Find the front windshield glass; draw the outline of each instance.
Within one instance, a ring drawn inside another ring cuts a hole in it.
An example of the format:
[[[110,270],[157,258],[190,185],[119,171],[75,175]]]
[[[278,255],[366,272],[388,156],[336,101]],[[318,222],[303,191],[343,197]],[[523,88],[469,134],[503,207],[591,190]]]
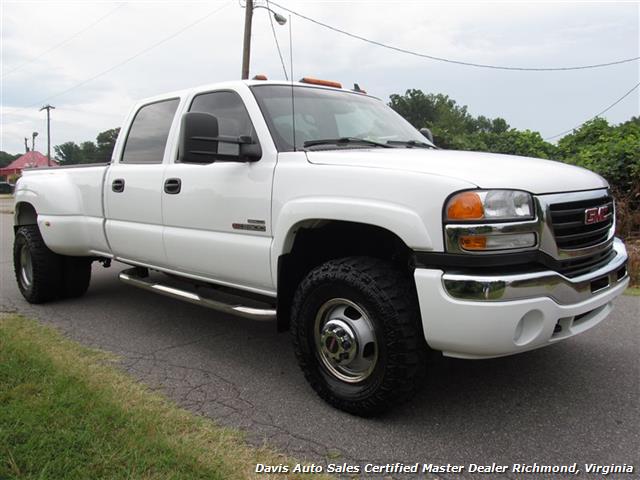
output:
[[[381,101],[364,95],[345,91],[309,87],[293,86],[294,105],[292,109],[292,87],[288,85],[256,85],[251,87],[261,109],[279,151],[294,151],[293,118],[295,118],[295,150],[303,149],[305,143],[319,140],[352,138],[363,139],[386,144],[388,142],[413,142],[432,145],[429,141],[404,119]],[[365,144],[349,144],[349,148],[371,148]],[[327,145],[326,148],[342,148],[337,145]]]

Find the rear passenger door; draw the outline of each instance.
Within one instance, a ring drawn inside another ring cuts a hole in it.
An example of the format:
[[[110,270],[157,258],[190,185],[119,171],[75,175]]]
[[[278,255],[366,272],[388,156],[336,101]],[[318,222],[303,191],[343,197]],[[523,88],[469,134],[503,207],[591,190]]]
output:
[[[107,238],[112,251],[117,258],[135,263],[162,266],[166,264],[163,242],[163,226],[161,206],[161,197],[165,164],[164,159],[167,142],[179,103],[178,97],[143,105],[138,109],[130,126],[124,145],[115,163],[110,166],[105,185],[105,210]]]

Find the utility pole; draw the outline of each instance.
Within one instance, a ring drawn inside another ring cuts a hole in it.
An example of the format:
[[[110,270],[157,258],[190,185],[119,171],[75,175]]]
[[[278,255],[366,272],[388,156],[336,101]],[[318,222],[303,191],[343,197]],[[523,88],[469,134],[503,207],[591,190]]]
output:
[[[51,104],[47,104],[40,109],[40,111],[45,110],[47,110],[47,150],[48,166],[51,166],[50,143],[50,111],[51,109],[55,109],[55,107],[50,105]]]
[[[28,145],[28,138],[26,137],[24,137],[25,153],[28,153],[30,151]]]
[[[242,69],[242,79],[244,80],[248,79],[249,75],[250,54],[251,42],[252,19],[254,6],[253,5],[253,0],[246,0],[245,13],[244,39],[243,46]]]

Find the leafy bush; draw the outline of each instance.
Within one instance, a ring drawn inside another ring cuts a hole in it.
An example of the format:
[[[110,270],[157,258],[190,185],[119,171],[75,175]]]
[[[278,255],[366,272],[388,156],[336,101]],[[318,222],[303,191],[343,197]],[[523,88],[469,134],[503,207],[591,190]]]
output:
[[[578,129],[562,138],[558,143],[558,149],[559,157],[568,163],[581,166],[596,172],[605,177],[614,188],[620,191],[637,190],[640,183],[640,117],[635,117],[630,120],[617,126],[612,126],[604,118],[597,118],[587,122]]]

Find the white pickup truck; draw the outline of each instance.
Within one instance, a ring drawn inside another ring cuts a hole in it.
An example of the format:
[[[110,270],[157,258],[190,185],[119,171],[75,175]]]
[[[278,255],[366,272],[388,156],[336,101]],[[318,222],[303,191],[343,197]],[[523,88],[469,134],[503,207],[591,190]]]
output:
[[[297,84],[259,80],[222,83],[171,93],[142,101],[132,109],[122,128],[110,164],[26,171],[16,186],[14,263],[17,281],[24,298],[35,303],[80,296],[88,289],[92,262],[129,264],[119,277],[127,284],[249,318],[274,321],[280,331],[291,329],[296,357],[309,383],[323,399],[346,411],[361,415],[374,415],[408,398],[422,382],[429,351],[467,359],[499,357],[550,345],[596,326],[612,311],[612,302],[628,285],[626,248],[615,235],[614,205],[606,180],[587,170],[552,161],[483,153],[441,150],[377,98],[327,82],[307,78]]]

